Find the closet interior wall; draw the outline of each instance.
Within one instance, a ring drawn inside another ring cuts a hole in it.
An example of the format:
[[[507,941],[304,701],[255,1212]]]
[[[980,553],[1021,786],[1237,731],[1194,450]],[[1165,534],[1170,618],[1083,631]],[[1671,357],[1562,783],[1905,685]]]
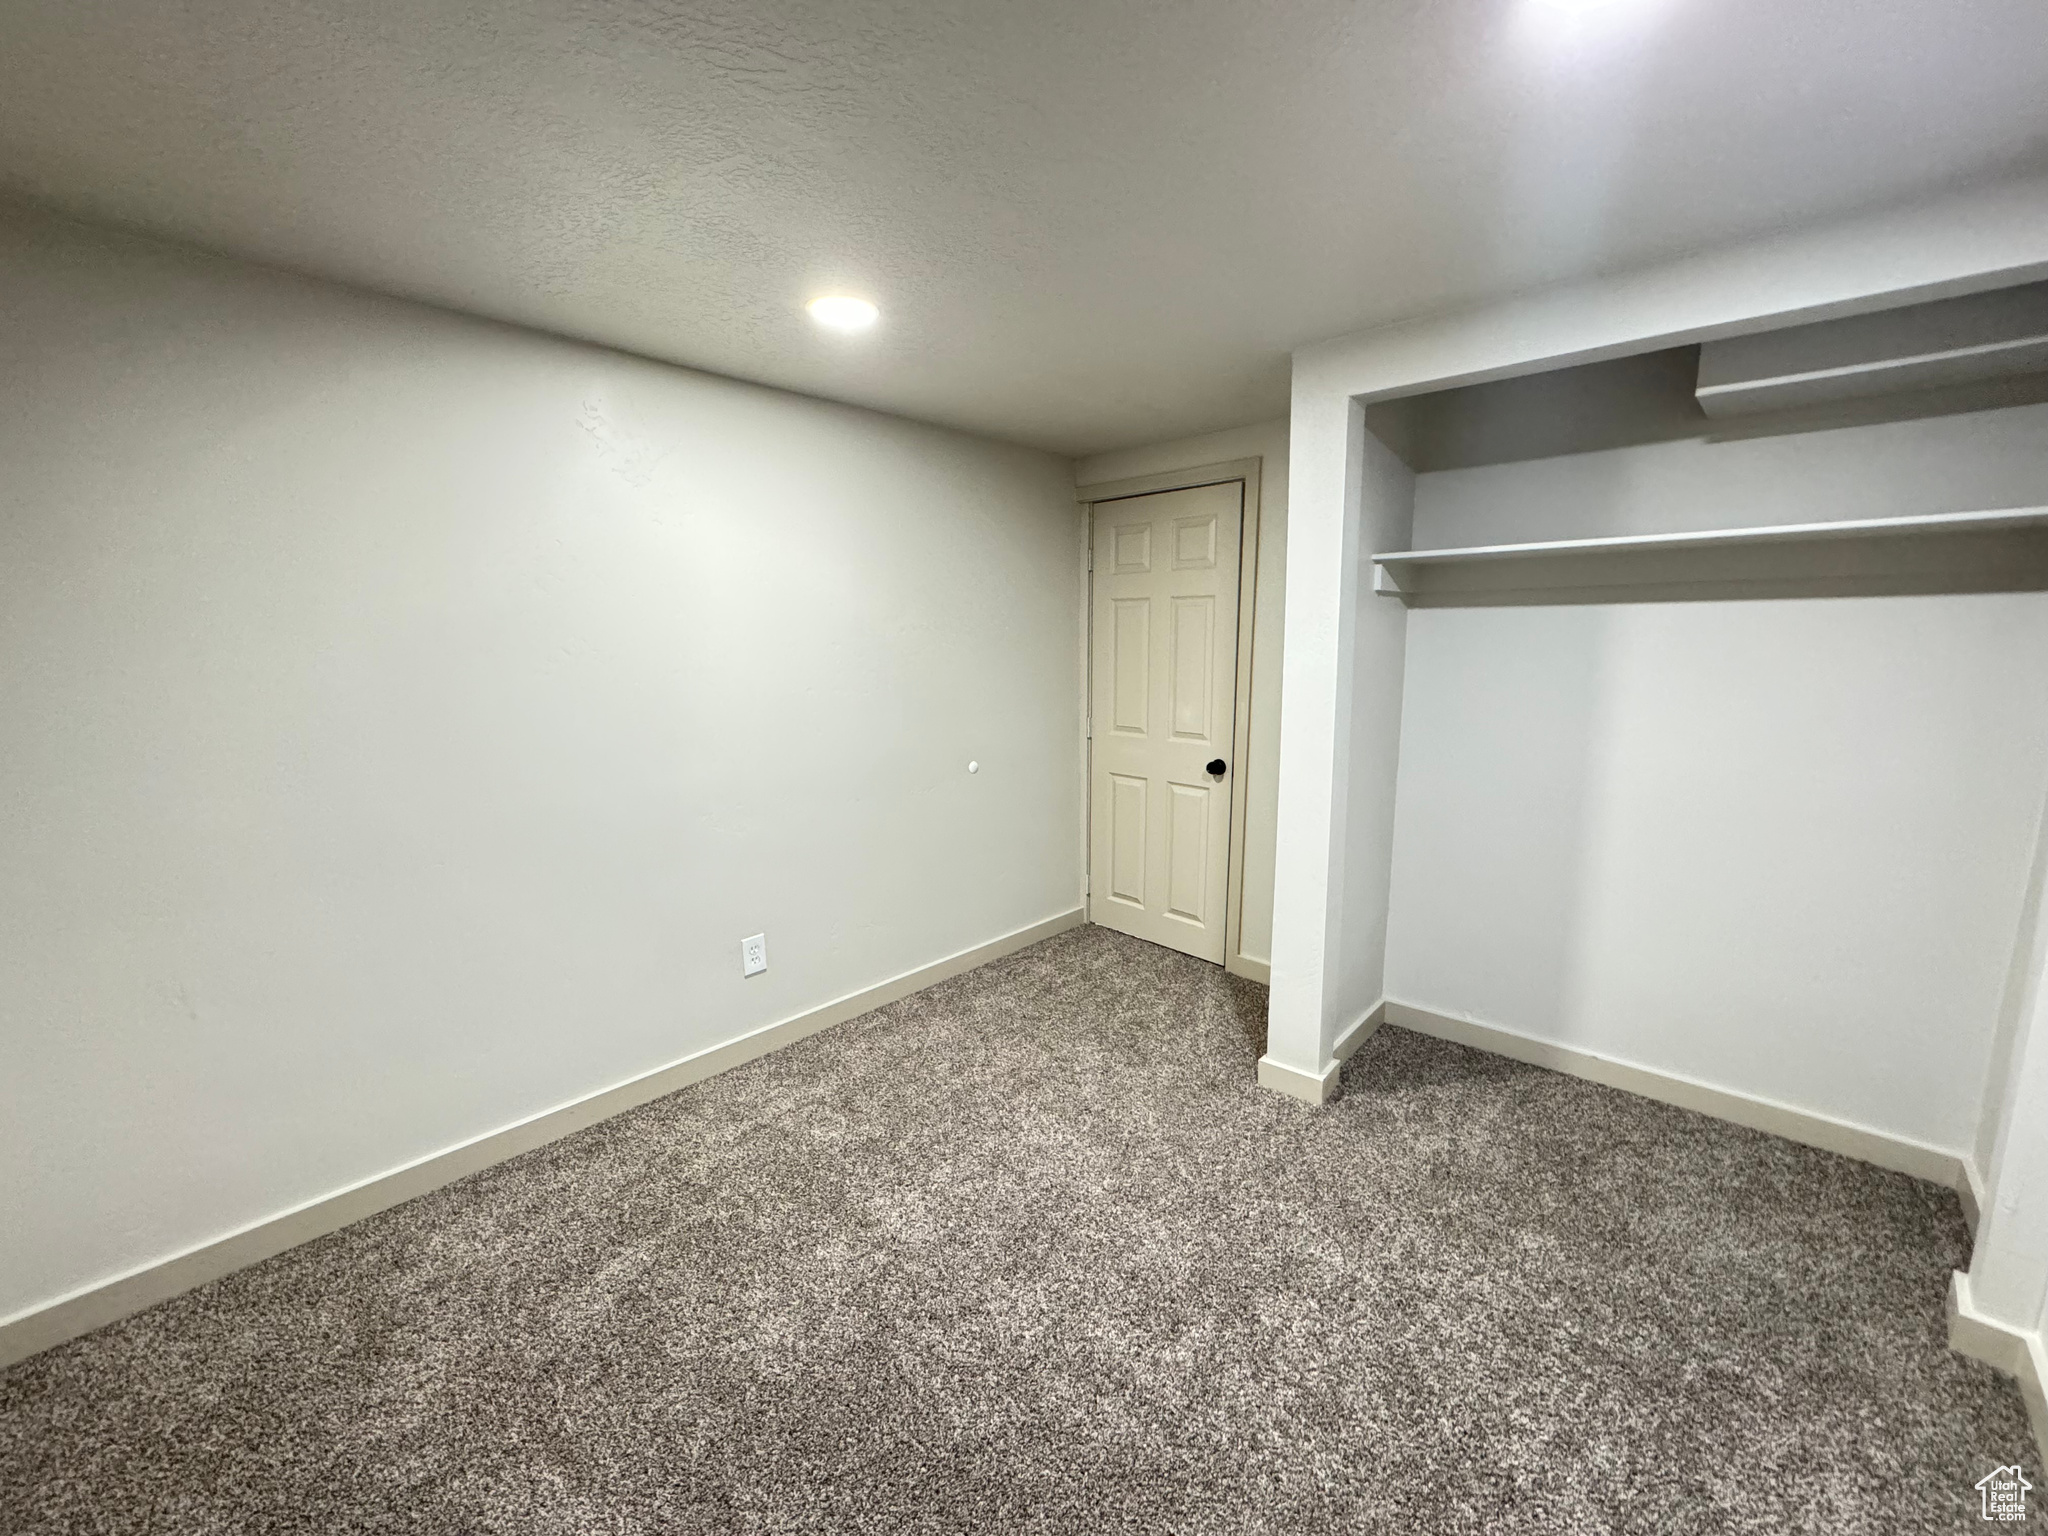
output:
[[[1997,592],[1417,608],[1408,613],[1385,985],[1387,999],[1619,1060],[1973,1158],[1997,1054],[2012,1049],[2010,983],[2048,775],[2048,593]],[[1538,458],[1431,467],[1500,444],[1539,443],[1540,381],[1499,393],[1493,431],[1418,446],[1385,418],[1367,420],[1416,458],[1414,549],[1950,513],[2048,503],[2048,404],[1714,440],[1705,430]]]

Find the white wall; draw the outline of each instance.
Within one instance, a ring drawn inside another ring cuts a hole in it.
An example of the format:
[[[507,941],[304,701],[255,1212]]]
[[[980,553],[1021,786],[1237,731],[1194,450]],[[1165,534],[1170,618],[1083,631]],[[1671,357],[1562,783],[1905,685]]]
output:
[[[1335,842],[1341,857],[1341,878],[1326,973],[1321,1052],[1325,1060],[1345,1033],[1362,1022],[1387,995],[1386,964],[1392,893],[1391,879],[1409,617],[1403,606],[1375,594],[1367,565],[1373,550],[1406,547],[1412,539],[1418,477],[1368,432],[1359,450],[1361,542],[1350,600],[1354,607],[1343,805]]]
[[[1252,701],[1246,791],[1245,861],[1239,953],[1266,966],[1271,962],[1273,863],[1278,796],[1278,758],[1286,567],[1287,421],[1281,420],[1090,457],[1076,462],[1076,485],[1085,486],[1255,457],[1260,459],[1259,532],[1252,643]]]
[[[1999,1161],[2005,1138],[2017,1106],[2015,1084],[2016,1066],[2026,1050],[2031,1011],[2048,976],[2048,800],[2037,814],[2032,846],[2033,857],[2005,979],[1972,1152],[1973,1170],[1981,1189],[1988,1188]]]
[[[1076,906],[1079,531],[1068,461],[15,213],[0,219],[0,992],[0,1316],[11,1314]],[[737,942],[765,929],[773,969],[743,981]]]
[[[1973,1307],[2011,1329],[2038,1333],[2048,1292],[2048,909],[2040,901],[2043,864],[2048,862],[2048,826],[2036,844],[2033,876],[2007,980],[2002,1038],[1995,1042],[1986,1088],[1986,1114],[1979,1131],[1977,1170],[1984,1195],[1978,1235],[1969,1271]]]
[[[1973,1147],[2048,774],[2048,595],[2022,594],[1414,611],[1410,613],[1387,979],[1388,996],[1961,1152]],[[2048,504],[2048,408],[2033,408],[1739,442],[1667,444],[1418,477],[1416,547]]]

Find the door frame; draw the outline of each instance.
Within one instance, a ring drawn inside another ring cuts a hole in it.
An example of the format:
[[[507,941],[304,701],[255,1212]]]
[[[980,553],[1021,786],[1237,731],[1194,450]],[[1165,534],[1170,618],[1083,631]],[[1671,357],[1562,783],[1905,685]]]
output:
[[[1093,739],[1092,734],[1094,585],[1092,564],[1096,504],[1158,493],[1237,482],[1241,487],[1240,545],[1236,671],[1231,748],[1232,774],[1226,884],[1225,971],[1266,983],[1269,967],[1240,953],[1252,693],[1253,629],[1259,541],[1261,456],[1245,458],[1076,487],[1082,513],[1085,571],[1082,669],[1084,745],[1082,768],[1083,886],[1089,920],[1093,920],[1091,851]]]

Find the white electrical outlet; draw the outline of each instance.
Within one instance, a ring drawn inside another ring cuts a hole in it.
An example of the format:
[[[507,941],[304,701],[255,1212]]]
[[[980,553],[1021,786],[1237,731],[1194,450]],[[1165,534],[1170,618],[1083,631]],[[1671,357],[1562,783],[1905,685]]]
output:
[[[743,975],[751,976],[763,973],[768,967],[765,934],[758,934],[742,940]]]

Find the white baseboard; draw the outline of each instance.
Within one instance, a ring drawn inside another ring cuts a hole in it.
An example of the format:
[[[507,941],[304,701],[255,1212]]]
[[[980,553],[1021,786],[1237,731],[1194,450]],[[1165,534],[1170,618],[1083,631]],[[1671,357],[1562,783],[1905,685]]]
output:
[[[1937,1183],[1962,1192],[1967,1186],[1967,1160],[1956,1152],[1798,1108],[1629,1063],[1589,1051],[1528,1037],[1495,1025],[1450,1016],[1390,999],[1385,1005],[1387,1023],[1633,1093]]]
[[[1318,1106],[1326,1104],[1336,1096],[1342,1062],[1333,1060],[1319,1075],[1308,1073],[1280,1062],[1268,1055],[1260,1058],[1257,1065],[1257,1081],[1261,1087]]]
[[[263,1220],[232,1233],[0,1321],[0,1368],[471,1174],[737,1066],[1081,924],[1085,914],[1076,909],[686,1057],[671,1064],[536,1115]]]
[[[2048,1394],[2044,1394],[2044,1382],[2048,1382],[2048,1358],[2039,1332],[2017,1329],[1986,1316],[1974,1307],[1968,1274],[1953,1271],[1947,1305],[1950,1349],[1993,1367],[2016,1380],[2025,1402],[2041,1468],[2048,1467]]]
[[[1340,1035],[1333,1048],[1333,1058],[1340,1063],[1347,1060],[1363,1046],[1386,1020],[1386,1002],[1382,1000],[1371,1008],[1355,1023]]]
[[[1229,972],[1270,987],[1270,963],[1240,954],[1227,959],[1225,969]]]
[[[1258,1064],[1258,1082],[1262,1087],[1317,1105],[1328,1104],[1338,1095],[1342,1065],[1368,1040],[1385,1019],[1385,1002],[1377,1004],[1341,1034],[1332,1050],[1332,1059],[1319,1074],[1311,1074],[1282,1063],[1269,1056],[1262,1057]]]
[[[1977,1238],[1985,1196],[1982,1176],[1976,1164],[1974,1156],[1964,1156],[1961,1160],[1961,1177],[1955,1186],[1972,1242]]]

